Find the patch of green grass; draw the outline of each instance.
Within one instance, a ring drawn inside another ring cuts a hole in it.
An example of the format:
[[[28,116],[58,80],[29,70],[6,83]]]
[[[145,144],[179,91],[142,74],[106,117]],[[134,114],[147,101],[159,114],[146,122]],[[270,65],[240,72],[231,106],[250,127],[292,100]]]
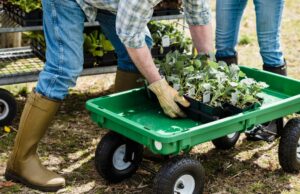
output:
[[[10,187],[6,187],[1,190],[0,188],[0,193],[10,194],[14,194],[18,192],[22,191],[21,185],[15,184],[17,185],[14,185]]]
[[[279,176],[277,176],[277,181],[280,182],[288,182],[291,177],[289,174],[284,174],[286,173],[283,174]]]
[[[247,170],[247,165],[246,167],[243,163],[239,163],[237,162],[233,164],[229,167],[225,169],[225,172],[227,176],[235,176],[241,173],[246,170]]]
[[[250,190],[254,192],[261,192],[265,186],[262,182],[257,182],[250,185]]]
[[[18,95],[26,97],[28,93],[28,89],[27,84],[17,84],[13,85],[3,86],[2,88],[7,90],[13,94],[15,96],[20,96]]]
[[[15,132],[12,132],[4,136],[0,139],[0,153],[4,153],[8,151],[13,144],[14,139],[16,134]],[[2,131],[0,134],[1,136]],[[3,129],[1,128],[0,128],[1,130]]]
[[[241,192],[241,190],[235,187],[231,187],[227,189],[228,192],[232,194],[240,194]]]
[[[252,43],[253,42],[252,38],[246,35],[242,35],[240,38],[239,43],[237,44],[242,45],[248,45]]]

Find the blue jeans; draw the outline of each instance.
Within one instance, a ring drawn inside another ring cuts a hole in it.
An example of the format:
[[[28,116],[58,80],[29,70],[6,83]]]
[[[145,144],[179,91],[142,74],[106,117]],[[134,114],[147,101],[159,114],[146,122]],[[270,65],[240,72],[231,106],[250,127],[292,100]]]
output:
[[[117,34],[116,33],[116,29],[115,25],[116,21],[116,15],[104,10],[98,10],[98,12],[96,20],[100,23],[101,29],[102,31],[105,35],[112,43],[115,49],[115,51],[118,57],[118,69],[125,71],[134,72],[138,72],[138,70],[132,61],[124,45],[120,40]],[[147,45],[150,50],[153,45],[153,43],[149,30],[147,30],[148,32],[146,36],[145,37],[145,41]]]
[[[40,73],[38,82],[35,91],[51,99],[59,100],[63,100],[68,93],[68,89],[76,85],[76,80],[81,73],[83,68],[83,35],[85,16],[79,5],[77,4],[75,0],[42,0],[44,17],[43,20],[43,25],[46,43],[47,47],[46,52],[46,62],[44,68]],[[112,43],[116,50],[118,58],[118,68],[125,71],[139,72],[130,58],[125,47],[121,42],[116,33],[115,26],[116,16],[106,11],[99,11],[97,19],[100,23],[103,32]],[[150,35],[146,35],[146,42],[149,48],[152,46],[152,40]]]
[[[253,0],[255,6],[256,18],[256,28],[260,50],[263,61],[265,65],[273,67],[281,66],[284,64],[284,60],[283,55],[280,44],[280,30],[282,15],[284,4],[284,0]],[[235,56],[236,52],[235,48],[237,44],[238,38],[241,19],[248,0],[217,0],[216,17],[217,22],[216,26],[216,47],[217,51],[216,56],[219,57],[228,57]]]

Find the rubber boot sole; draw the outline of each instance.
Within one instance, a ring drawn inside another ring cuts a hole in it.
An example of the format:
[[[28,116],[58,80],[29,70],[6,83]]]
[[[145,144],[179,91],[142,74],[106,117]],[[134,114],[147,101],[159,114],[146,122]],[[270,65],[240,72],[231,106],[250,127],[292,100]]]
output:
[[[4,175],[7,181],[12,181],[18,183],[20,183],[32,189],[33,189],[45,192],[54,192],[58,191],[58,190],[63,188],[65,186],[56,186],[48,187],[35,185],[29,182],[23,178],[17,175],[16,174],[6,170],[5,175]]]

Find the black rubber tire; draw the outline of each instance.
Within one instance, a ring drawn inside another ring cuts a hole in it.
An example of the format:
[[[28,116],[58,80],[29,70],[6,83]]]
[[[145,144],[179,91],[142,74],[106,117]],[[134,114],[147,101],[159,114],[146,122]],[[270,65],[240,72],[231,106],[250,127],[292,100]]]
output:
[[[194,178],[196,185],[195,183],[195,188],[192,194],[199,194],[203,193],[205,180],[205,174],[204,169],[200,162],[196,160],[192,159],[188,157],[177,157],[173,158],[167,163],[161,167],[154,180],[153,185],[153,194],[169,194],[174,193],[174,187],[177,180],[177,179],[186,174],[190,175]]]
[[[235,146],[240,136],[240,132],[236,132],[234,136],[233,137],[223,136],[223,137],[212,140],[212,142],[217,149],[227,150],[230,149]]]
[[[137,170],[143,158],[143,146],[124,137],[114,132],[108,132],[102,139],[98,145],[95,154],[95,166],[98,173],[105,179],[109,182],[113,183],[117,183],[132,176]],[[131,145],[133,149],[132,160],[130,166],[123,170],[120,170],[115,167],[113,163],[113,156],[116,150],[123,145],[127,146]]]
[[[0,118],[0,126],[10,125],[16,116],[17,110],[17,104],[15,99],[13,95],[8,91],[4,89],[0,88],[0,102],[1,112],[0,114],[5,114],[1,111],[8,111],[6,114],[6,116],[2,118]]]
[[[296,173],[300,171],[300,159],[297,155],[297,149],[300,145],[298,144],[300,137],[300,118],[294,118],[289,120],[287,124],[285,126],[283,131],[282,132],[280,141],[279,146],[278,154],[279,158],[279,162],[282,168],[285,172],[292,173]]]

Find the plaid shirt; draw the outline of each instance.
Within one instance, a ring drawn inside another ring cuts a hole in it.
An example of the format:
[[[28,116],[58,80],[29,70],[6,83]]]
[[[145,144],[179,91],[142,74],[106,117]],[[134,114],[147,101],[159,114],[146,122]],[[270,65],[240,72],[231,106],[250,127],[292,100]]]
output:
[[[77,2],[85,13],[89,21],[94,21],[97,13],[97,9],[101,9],[109,11],[117,15],[116,24],[116,30],[119,37],[126,47],[137,48],[142,48],[145,44],[145,35],[149,33],[147,27],[147,23],[151,20],[153,12],[153,7],[158,4],[162,0],[76,0]],[[209,0],[183,0],[184,6],[184,11],[188,25],[205,25],[209,23],[211,18],[210,8],[209,4]]]

